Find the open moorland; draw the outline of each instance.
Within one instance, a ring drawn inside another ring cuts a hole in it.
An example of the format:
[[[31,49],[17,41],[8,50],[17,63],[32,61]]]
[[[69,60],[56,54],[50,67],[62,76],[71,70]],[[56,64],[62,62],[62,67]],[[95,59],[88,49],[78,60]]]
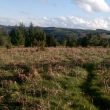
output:
[[[8,49],[4,48],[0,48],[0,110],[110,110],[110,48],[102,48],[98,47],[92,48],[93,47],[87,48],[80,48],[82,47],[74,48],[68,48],[58,47],[56,48],[47,48],[46,47],[44,51],[40,51],[36,48],[14,48]]]

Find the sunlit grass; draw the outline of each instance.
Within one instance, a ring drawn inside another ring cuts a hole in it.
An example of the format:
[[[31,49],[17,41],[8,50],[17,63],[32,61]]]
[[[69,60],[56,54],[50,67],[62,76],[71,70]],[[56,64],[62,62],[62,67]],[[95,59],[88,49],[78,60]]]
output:
[[[40,51],[36,48],[14,48],[10,49],[0,48],[0,104],[0,108],[1,110],[7,107],[10,110],[65,110],[99,110],[105,106],[105,110],[109,109],[110,97],[110,82],[109,61],[105,60],[110,58],[110,48],[66,48],[60,47],[58,48],[46,48],[45,51]],[[101,101],[103,102],[102,104],[97,101]]]

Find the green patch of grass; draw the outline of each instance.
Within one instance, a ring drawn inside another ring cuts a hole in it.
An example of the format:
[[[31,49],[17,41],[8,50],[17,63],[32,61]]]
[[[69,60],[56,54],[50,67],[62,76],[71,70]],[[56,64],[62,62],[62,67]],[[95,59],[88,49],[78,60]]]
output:
[[[33,51],[33,54],[31,54],[31,48],[29,49],[10,49],[8,50],[0,49],[1,56],[0,57],[0,110],[4,109],[15,110],[34,110],[35,108],[39,110],[104,110],[109,109],[110,97],[109,83],[110,79],[109,68],[109,61],[103,62],[104,58],[109,56],[108,50],[104,49],[78,48],[70,48],[72,49],[66,48],[53,48],[46,51]]]

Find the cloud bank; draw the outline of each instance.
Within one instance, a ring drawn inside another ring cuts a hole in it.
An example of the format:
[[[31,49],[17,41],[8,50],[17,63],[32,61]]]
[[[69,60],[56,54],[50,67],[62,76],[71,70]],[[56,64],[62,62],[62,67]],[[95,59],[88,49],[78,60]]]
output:
[[[62,16],[63,17],[50,18],[46,17],[40,18],[21,18],[23,19],[19,18],[18,19],[12,18],[0,17],[0,24],[7,25],[15,25],[20,23],[18,22],[22,22],[26,25],[29,25],[30,21],[31,22],[36,26],[51,27],[56,27],[71,28],[87,29],[105,29],[110,30],[110,17],[104,18],[96,18],[89,20],[91,19],[84,18],[73,16],[66,17]]]
[[[110,7],[106,1],[107,0],[71,0],[76,3],[79,7],[88,12],[110,12]]]

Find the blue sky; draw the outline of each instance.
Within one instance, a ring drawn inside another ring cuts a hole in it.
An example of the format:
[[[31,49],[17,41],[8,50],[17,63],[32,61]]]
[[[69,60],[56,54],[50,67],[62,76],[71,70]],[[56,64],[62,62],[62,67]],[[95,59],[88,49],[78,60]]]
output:
[[[79,9],[73,4],[71,0],[47,0],[49,1],[43,0],[1,0],[0,4],[0,8],[1,8],[0,12],[2,15],[11,17],[16,16],[16,17],[19,16],[28,16],[30,15],[34,17],[45,17],[43,16],[52,17],[65,16],[78,15],[82,15],[82,14],[81,10],[77,10]]]
[[[30,23],[28,22],[32,22],[36,25],[43,26],[54,26],[59,27],[78,28],[88,28],[92,29],[99,28],[109,29],[110,27],[110,23],[109,25],[110,19],[110,0],[1,0],[0,3],[0,24],[10,25],[14,25],[20,23],[18,22],[23,22],[27,25]],[[92,26],[88,26],[92,24],[90,23],[93,23]]]

